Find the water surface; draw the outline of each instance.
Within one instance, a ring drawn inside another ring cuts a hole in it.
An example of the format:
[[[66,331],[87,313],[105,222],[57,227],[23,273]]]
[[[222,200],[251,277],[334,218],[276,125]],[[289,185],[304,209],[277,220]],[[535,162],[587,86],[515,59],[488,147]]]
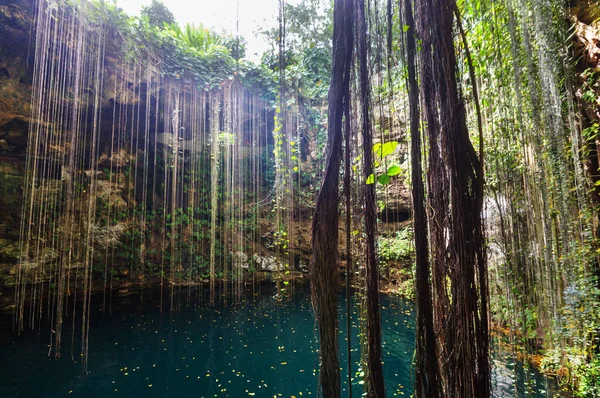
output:
[[[84,375],[78,358],[80,351],[80,326],[73,335],[69,321],[64,331],[62,358],[57,360],[47,358],[51,330],[31,331],[16,337],[11,330],[12,318],[6,314],[0,317],[0,397],[245,397],[296,397],[317,396],[317,331],[306,286],[297,287],[291,297],[277,297],[274,288],[262,286],[260,293],[248,293],[239,304],[220,300],[211,308],[205,291],[182,289],[175,297],[175,311],[170,312],[168,298],[161,313],[159,303],[146,294],[143,301],[136,295],[113,300],[110,314],[103,312],[99,303],[90,323],[88,374]],[[382,310],[384,369],[388,396],[412,396],[412,358],[414,346],[414,304],[397,298],[381,295]],[[495,396],[552,396],[547,391],[545,379],[509,358],[496,355],[494,376]],[[340,337],[343,397],[347,392],[346,368],[345,299],[340,294]],[[353,375],[360,371],[358,365],[359,329],[356,309],[352,315]],[[354,377],[352,388],[355,398],[362,395],[361,377]],[[516,395],[514,379],[518,379]]]

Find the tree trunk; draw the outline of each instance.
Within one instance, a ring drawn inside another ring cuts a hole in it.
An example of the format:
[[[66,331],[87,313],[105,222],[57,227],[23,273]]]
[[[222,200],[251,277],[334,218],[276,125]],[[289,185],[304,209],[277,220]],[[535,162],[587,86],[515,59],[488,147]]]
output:
[[[312,302],[319,326],[320,338],[320,385],[324,398],[340,397],[340,366],[338,352],[338,332],[337,299],[339,280],[337,260],[339,214],[338,210],[339,200],[339,176],[343,137],[342,130],[343,108],[349,97],[349,85],[353,38],[352,24],[353,8],[351,1],[335,0],[334,7],[333,57],[332,74],[328,101],[328,124],[327,162],[324,180],[317,201],[312,230],[311,288],[312,292]]]
[[[440,397],[441,389],[438,363],[437,365],[435,335],[433,327],[433,319],[431,289],[429,278],[430,268],[428,255],[427,216],[424,204],[425,200],[421,154],[419,98],[419,91],[416,78],[415,56],[416,52],[415,32],[415,23],[410,0],[404,0],[404,7],[405,23],[409,27],[406,33],[406,55],[408,71],[408,79],[411,143],[411,160],[412,168],[411,172],[413,209],[413,219],[415,243],[416,267],[416,285],[417,317],[415,367],[415,394],[417,398],[424,397]]]
[[[429,147],[429,170],[428,174],[431,240],[434,264],[432,269],[434,325],[438,340],[438,357],[444,397],[486,397],[490,395],[490,369],[488,353],[488,330],[487,279],[483,243],[483,228],[481,216],[483,197],[483,169],[468,135],[464,103],[460,97],[456,76],[456,60],[453,39],[453,14],[456,8],[455,0],[420,0],[418,9],[419,35],[422,41],[421,62],[421,82]]]
[[[385,388],[383,374],[381,342],[381,320],[379,304],[379,276],[375,246],[376,227],[375,184],[367,184],[365,188],[365,210],[366,256],[366,319],[367,341],[367,393],[369,397],[385,397]],[[362,120],[364,182],[373,172],[373,164],[370,85],[369,70],[367,56],[367,47],[365,15],[364,8],[364,0],[357,0],[356,24],[358,41],[357,52],[359,66],[360,92]]]

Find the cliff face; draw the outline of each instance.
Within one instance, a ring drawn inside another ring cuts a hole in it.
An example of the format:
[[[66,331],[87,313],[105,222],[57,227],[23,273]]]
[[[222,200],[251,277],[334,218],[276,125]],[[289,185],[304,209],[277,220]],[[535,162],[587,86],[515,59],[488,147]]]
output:
[[[31,35],[32,21],[32,3],[24,1],[10,1],[0,0],[0,7],[0,86],[0,284],[8,276],[17,261],[18,255],[17,245],[18,241],[23,190],[23,178],[25,171],[25,160],[28,126],[30,116],[31,88],[33,61],[33,39]]]
[[[575,80],[573,88],[579,112],[579,121],[582,132],[583,150],[585,158],[584,162],[588,178],[593,188],[590,192],[591,197],[596,208],[600,210],[600,4],[595,0],[576,0],[571,2],[569,10],[569,17],[573,27],[572,46],[572,52],[575,62]],[[600,213],[596,209],[594,220],[594,234],[596,239],[600,239]],[[596,266],[598,272],[600,273],[600,267]]]
[[[573,43],[573,56],[576,61],[577,83],[577,90],[576,94],[581,110],[583,128],[587,128],[600,121],[600,4],[594,0],[578,0],[569,10],[570,18],[574,28]]]
[[[32,13],[31,4],[21,1],[6,3],[2,0],[0,4],[0,36],[2,40],[0,47],[0,153],[15,152],[23,151],[27,141],[19,133],[26,129],[30,111],[30,98],[33,61],[33,47],[34,37],[30,37],[32,25]],[[11,131],[17,132],[11,135]]]
[[[600,67],[600,6],[596,0],[580,0],[574,2],[569,11],[575,30],[575,34],[573,38],[574,54],[579,66],[585,68],[591,67],[596,69]]]
[[[218,142],[226,155],[235,152],[237,164],[230,159],[222,160],[221,175],[223,183],[219,188],[219,220],[245,216],[252,211],[249,204],[258,201],[250,198],[233,214],[234,191],[242,178],[250,176],[251,162],[257,170],[266,170],[269,161],[265,155],[268,138],[264,141],[257,135],[272,128],[273,114],[266,109],[254,93],[228,79],[218,88],[209,91],[186,79],[163,74],[150,59],[133,59],[125,53],[121,42],[98,34],[98,26],[76,14],[59,14],[43,21],[51,32],[76,26],[60,16],[73,15],[79,31],[60,30],[79,34],[51,35],[45,43],[47,75],[40,76],[35,86],[45,88],[57,80],[62,90],[34,92],[35,34],[32,0],[0,1],[0,167],[0,286],[14,283],[19,255],[19,234],[23,223],[27,242],[23,272],[34,273],[37,281],[49,281],[58,259],[69,258],[68,270],[74,275],[86,266],[96,276],[107,272],[101,264],[111,263],[111,274],[127,276],[134,273],[158,276],[157,265],[168,260],[171,275],[206,274],[206,253],[197,251],[208,247],[209,203],[206,190],[209,173],[211,142],[206,129],[224,131]],[[230,258],[235,237],[222,227],[219,257]],[[37,175],[30,186],[24,186],[29,139],[36,143],[29,157],[39,164],[27,172]],[[233,123],[232,109],[238,108],[236,144],[225,140]],[[31,218],[21,222],[24,197],[33,198],[26,209]],[[89,36],[84,50],[75,50],[81,32]],[[31,103],[51,104],[54,110],[49,112]],[[219,67],[205,71],[218,77]],[[184,264],[193,264],[196,268],[184,269]],[[65,62],[76,55],[77,63]],[[227,196],[224,187],[229,180]],[[247,159],[251,152],[256,159]],[[77,74],[73,65],[81,68]],[[218,120],[214,129],[212,119]]]

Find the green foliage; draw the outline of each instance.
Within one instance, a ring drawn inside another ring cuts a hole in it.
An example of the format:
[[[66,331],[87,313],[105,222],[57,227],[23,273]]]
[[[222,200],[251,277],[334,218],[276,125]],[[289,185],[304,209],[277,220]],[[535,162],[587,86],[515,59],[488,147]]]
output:
[[[297,105],[301,117],[299,121],[301,129],[310,133],[310,137],[316,137],[317,156],[315,160],[317,164],[323,160],[326,132],[322,110],[327,97],[331,71],[331,39],[333,30],[331,5],[327,3],[304,0],[295,5],[287,3],[285,19],[286,27],[285,43],[286,47],[283,62],[286,89],[285,98],[296,98],[288,102],[285,106]],[[273,49],[264,53],[261,64],[272,72],[272,76],[278,76],[280,71],[278,48],[279,32],[279,26],[260,30]],[[273,106],[277,106],[277,101],[272,101]]]
[[[399,230],[392,236],[383,236],[378,238],[378,251],[379,265],[382,275],[387,275],[386,278],[395,283],[395,293],[407,299],[414,299],[414,263],[413,259],[414,249],[414,245],[412,229],[408,227]]]
[[[175,23],[164,26],[164,31],[182,42],[187,47],[192,48],[201,53],[206,52],[212,47],[222,45],[224,42],[224,38],[205,28],[201,25],[197,26],[189,24],[185,25],[184,29]]]
[[[414,250],[412,229],[407,228],[397,231],[395,235],[391,237],[380,237],[379,239],[378,252],[379,260],[384,263],[397,262],[410,260]]]
[[[375,157],[375,167],[380,167],[385,157],[393,155],[398,145],[398,141],[390,141],[383,143],[378,143],[373,145],[373,150]],[[391,177],[399,175],[402,171],[402,169],[399,165],[395,164],[388,167],[387,170],[381,173],[377,177],[377,181],[382,185],[386,185],[390,183]],[[374,174],[369,175],[366,181],[366,185],[375,184],[375,172]]]
[[[377,143],[373,145],[373,150],[375,157],[376,167],[382,159],[394,153],[398,145],[398,141],[389,141],[391,142]]]
[[[501,258],[489,262],[492,322],[518,330],[517,343],[523,351],[543,355],[543,370],[565,376],[564,380],[584,395],[597,396],[583,391],[593,384],[599,325],[595,284],[588,279],[597,254],[590,227],[592,217],[588,206],[583,179],[578,182],[575,169],[584,169],[580,159],[589,155],[599,134],[598,126],[593,124],[583,131],[583,142],[572,142],[579,132],[568,130],[568,118],[577,118],[569,104],[569,96],[576,90],[583,106],[592,106],[597,100],[597,76],[590,70],[583,72],[580,80],[568,75],[571,67],[562,55],[568,53],[565,44],[569,42],[564,3],[551,1],[485,2],[478,0],[458,0],[458,4],[476,75],[483,117],[487,195],[497,202],[502,220],[496,215],[487,238],[500,248]],[[477,131],[472,85],[463,50],[456,73],[465,93],[470,131]],[[568,87],[575,79],[583,87]],[[556,237],[551,242],[545,240],[546,233]],[[471,139],[478,145],[479,136]]]
[[[150,25],[140,19],[135,27],[135,48],[147,52],[153,58],[161,60],[161,70],[167,75],[178,79],[185,78],[195,81],[200,87],[213,88],[219,87],[222,82],[233,78],[235,63],[227,48],[216,43],[217,40],[208,34],[204,37],[195,30],[196,35],[190,31],[191,37],[179,29],[175,30],[168,26],[162,29]],[[193,47],[200,44],[201,48]]]
[[[561,309],[558,328],[559,334],[556,339],[565,339],[572,343],[565,347],[555,346],[546,353],[542,364],[545,369],[552,371],[559,371],[565,368],[578,396],[589,397],[597,397],[600,393],[600,362],[598,358],[598,352],[600,345],[600,293],[595,278],[588,278],[577,284],[573,284],[567,287],[564,292],[564,298],[565,304]]]
[[[234,145],[236,141],[236,135],[232,133],[224,132],[222,132],[218,134],[218,138],[219,142],[223,145]]]
[[[239,60],[245,58],[246,54],[246,49],[247,43],[245,38],[241,37],[236,37],[231,35],[227,35],[222,37],[221,41],[221,45],[222,45],[229,49],[231,55],[235,60]]]
[[[121,52],[129,62],[148,62],[157,65],[161,73],[168,77],[193,81],[200,87],[206,89],[217,89],[225,81],[232,80],[237,76],[242,84],[257,90],[264,99],[273,99],[275,91],[275,77],[265,65],[259,65],[243,60],[245,53],[245,41],[229,35],[218,34],[201,26],[187,25],[182,28],[176,24],[169,10],[159,1],[154,0],[152,4],[144,9],[140,18],[130,17],[120,8],[110,2],[92,1],[85,4],[88,17],[88,30],[102,29],[107,35],[109,45],[113,47],[113,52]]]
[[[598,100],[598,92],[600,92],[600,71],[595,69],[589,68],[582,72],[581,77],[584,79],[583,84],[581,98],[584,101],[591,104],[595,104]]]
[[[169,25],[175,23],[175,19],[173,13],[159,0],[152,0],[151,6],[143,6],[141,10],[141,16],[147,18],[150,25],[161,27],[165,24]]]
[[[582,134],[583,138],[588,141],[593,141],[597,138],[598,138],[600,131],[600,125],[599,123],[595,123],[590,126],[584,129],[583,128]]]
[[[595,357],[586,363],[577,370],[579,376],[578,385],[578,395],[585,397],[596,397],[600,396],[600,358]]]

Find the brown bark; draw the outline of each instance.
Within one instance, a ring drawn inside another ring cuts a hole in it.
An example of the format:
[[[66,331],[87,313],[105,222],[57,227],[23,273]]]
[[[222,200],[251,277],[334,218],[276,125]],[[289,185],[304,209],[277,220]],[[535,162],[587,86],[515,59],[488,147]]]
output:
[[[347,346],[347,371],[348,397],[352,398],[352,357],[351,350],[352,340],[351,325],[352,327],[351,308],[352,295],[351,291],[353,266],[351,243],[351,159],[350,140],[351,130],[349,101],[347,101],[344,108],[344,113],[345,117],[344,124],[345,151],[344,170],[344,182],[345,204],[346,218],[345,216],[346,240],[346,318],[347,322],[346,326]]]
[[[352,29],[353,5],[352,1],[335,0],[334,7],[333,57],[332,74],[328,102],[328,124],[327,162],[324,181],[318,196],[313,223],[312,240],[311,279],[312,301],[319,327],[320,339],[320,386],[323,396],[327,398],[340,396],[340,366],[338,352],[338,332],[337,297],[339,285],[339,277],[337,267],[338,232],[339,218],[339,175],[343,140],[342,123],[344,104],[348,101],[349,93],[350,66],[351,62],[353,39]]]
[[[425,397],[440,397],[441,389],[438,364],[437,365],[435,335],[433,327],[433,319],[431,289],[429,278],[430,271],[427,229],[427,216],[424,205],[425,199],[421,158],[421,152],[419,98],[419,89],[417,84],[415,60],[416,46],[414,33],[415,25],[412,8],[411,0],[404,0],[404,8],[405,22],[409,28],[406,33],[406,54],[408,74],[409,106],[410,110],[411,160],[412,168],[411,172],[413,207],[413,219],[415,243],[417,319],[415,365],[415,394],[416,398]]]
[[[461,98],[456,80],[456,60],[453,39],[453,13],[456,7],[455,0],[421,0],[417,9],[419,34],[422,41],[421,62],[421,82],[429,147],[429,169],[428,174],[431,241],[434,265],[432,269],[434,324],[438,338],[438,356],[444,397],[485,397],[490,395],[490,368],[488,354],[488,334],[487,281],[485,260],[483,248],[483,229],[481,215],[483,196],[483,176],[481,163],[471,143],[467,129],[464,103]]]
[[[367,393],[369,397],[385,397],[385,388],[383,374],[381,342],[381,319],[379,305],[379,275],[375,248],[376,220],[375,184],[365,185],[365,210],[366,256],[366,318],[367,340]],[[364,0],[357,0],[356,24],[358,41],[357,51],[359,68],[360,90],[362,121],[364,181],[373,173],[373,162],[372,137],[370,87],[369,71],[367,57],[367,45]]]

